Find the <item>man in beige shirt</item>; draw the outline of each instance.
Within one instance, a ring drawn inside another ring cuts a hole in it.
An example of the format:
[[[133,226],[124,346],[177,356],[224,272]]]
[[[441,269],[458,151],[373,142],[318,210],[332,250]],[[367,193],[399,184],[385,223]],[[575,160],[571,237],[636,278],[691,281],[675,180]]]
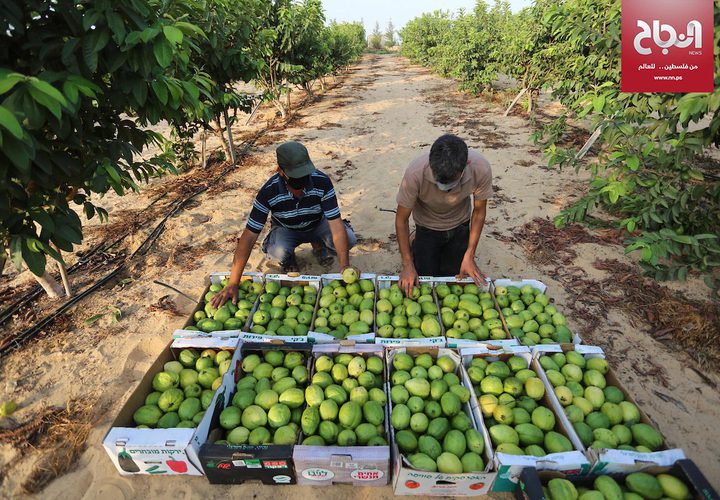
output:
[[[479,285],[484,284],[485,276],[475,263],[475,254],[485,221],[487,201],[493,193],[491,167],[487,160],[477,151],[469,150],[465,142],[457,136],[448,134],[438,138],[429,150],[412,161],[406,170],[397,195],[396,232],[403,265],[400,277],[400,286],[406,294],[410,294],[413,286],[418,285],[418,276],[451,276],[470,277]],[[411,213],[416,226],[416,235],[411,247],[410,239],[409,220]]]

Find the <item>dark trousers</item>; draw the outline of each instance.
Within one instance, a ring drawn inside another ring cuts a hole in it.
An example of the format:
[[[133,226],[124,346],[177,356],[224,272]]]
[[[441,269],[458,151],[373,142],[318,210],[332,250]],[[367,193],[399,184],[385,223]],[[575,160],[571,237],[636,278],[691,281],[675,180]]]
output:
[[[420,226],[416,226],[416,232],[412,247],[414,265],[419,276],[454,276],[458,274],[462,260],[467,250],[469,239],[469,229],[470,225],[469,221],[447,231],[437,231]]]
[[[321,222],[313,229],[306,231],[293,230],[282,226],[273,225],[262,244],[262,250],[273,258],[284,264],[294,256],[295,248],[304,243],[308,243],[321,242],[332,251],[335,251],[333,238],[327,219],[323,218]],[[358,239],[348,221],[344,221],[348,237],[349,248],[355,247]]]

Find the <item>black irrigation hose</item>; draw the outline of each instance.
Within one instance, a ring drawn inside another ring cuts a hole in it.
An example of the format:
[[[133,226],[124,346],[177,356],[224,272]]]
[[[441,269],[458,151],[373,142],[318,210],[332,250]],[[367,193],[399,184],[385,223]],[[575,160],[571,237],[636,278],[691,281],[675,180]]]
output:
[[[0,312],[0,326],[2,326],[10,320],[14,314],[22,308],[34,301],[43,291],[42,286],[36,285],[24,295]],[[113,248],[127,238],[130,231],[128,230],[115,240],[109,243],[101,243],[92,248],[87,252],[74,264],[67,269],[68,275],[71,275],[85,264],[95,255],[99,252],[106,252]],[[167,193],[163,193],[156,198],[144,209],[139,213],[142,213],[154,205],[160,200],[165,197]]]
[[[20,333],[3,340],[0,344],[0,360],[11,352],[20,348],[23,344],[36,335],[47,325],[53,322],[57,317],[95,291],[116,277],[121,272],[126,268],[125,263],[121,263],[118,267],[93,285],[77,295],[73,297],[61,306],[53,313],[31,327]]]

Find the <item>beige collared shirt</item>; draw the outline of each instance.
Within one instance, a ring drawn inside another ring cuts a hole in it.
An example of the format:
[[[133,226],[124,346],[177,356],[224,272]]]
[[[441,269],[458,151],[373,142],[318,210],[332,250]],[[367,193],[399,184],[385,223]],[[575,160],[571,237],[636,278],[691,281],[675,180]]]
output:
[[[468,153],[468,164],[463,172],[460,184],[447,193],[438,188],[429,164],[429,150],[412,161],[406,170],[396,198],[398,205],[412,210],[412,214],[415,224],[434,230],[443,231],[453,229],[469,220],[472,213],[472,198],[479,200],[488,200],[492,195],[492,175],[490,163],[477,151],[470,149]]]

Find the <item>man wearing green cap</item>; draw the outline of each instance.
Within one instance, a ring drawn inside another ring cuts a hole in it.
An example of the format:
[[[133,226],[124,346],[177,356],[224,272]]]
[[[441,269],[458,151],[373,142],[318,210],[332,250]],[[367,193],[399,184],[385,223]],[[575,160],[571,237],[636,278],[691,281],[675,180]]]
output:
[[[262,245],[262,250],[280,263],[283,272],[297,272],[298,268],[294,249],[302,243],[312,243],[314,254],[321,265],[329,265],[333,260],[332,254],[337,254],[341,271],[350,266],[349,259],[349,249],[355,245],[357,240],[350,226],[342,220],[335,191],[331,180],[326,174],[316,169],[309,157],[307,149],[300,143],[292,141],[281,145],[276,149],[278,170],[261,188],[256,197],[245,229],[237,242],[232,269],[228,286],[213,298],[212,305],[217,308],[229,299],[237,300],[237,287],[253,247],[269,215],[271,215],[271,228]]]

